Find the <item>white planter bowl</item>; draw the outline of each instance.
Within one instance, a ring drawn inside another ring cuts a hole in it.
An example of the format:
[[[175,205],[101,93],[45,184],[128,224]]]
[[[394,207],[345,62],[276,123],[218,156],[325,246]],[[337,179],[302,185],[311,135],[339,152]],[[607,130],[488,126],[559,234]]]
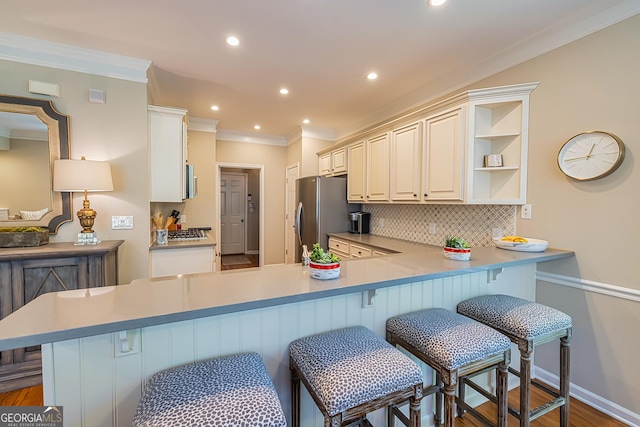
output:
[[[339,277],[340,271],[340,263],[321,264],[310,261],[309,266],[310,274],[312,278],[323,280],[334,279]]]
[[[453,260],[465,261],[470,260],[471,248],[464,249],[460,249],[447,247],[444,247],[444,254],[445,258]]]

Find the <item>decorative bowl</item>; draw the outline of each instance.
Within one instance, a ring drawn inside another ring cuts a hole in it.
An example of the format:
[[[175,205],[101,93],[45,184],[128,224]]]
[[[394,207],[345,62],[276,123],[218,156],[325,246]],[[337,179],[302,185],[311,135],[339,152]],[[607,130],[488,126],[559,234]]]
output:
[[[309,264],[309,269],[311,277],[317,279],[323,280],[334,279],[339,277],[340,271],[340,263],[316,263],[312,261]]]
[[[467,248],[461,249],[458,248],[444,247],[444,254],[445,258],[449,259],[454,260],[466,261],[470,259],[471,248]]]

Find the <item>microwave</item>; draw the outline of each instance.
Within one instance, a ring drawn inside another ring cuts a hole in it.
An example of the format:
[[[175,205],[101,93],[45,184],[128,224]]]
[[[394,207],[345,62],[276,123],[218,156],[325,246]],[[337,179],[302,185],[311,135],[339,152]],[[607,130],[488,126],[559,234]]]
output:
[[[198,195],[198,187],[197,183],[198,179],[194,174],[194,166],[187,163],[185,171],[185,191],[183,199],[191,199]]]

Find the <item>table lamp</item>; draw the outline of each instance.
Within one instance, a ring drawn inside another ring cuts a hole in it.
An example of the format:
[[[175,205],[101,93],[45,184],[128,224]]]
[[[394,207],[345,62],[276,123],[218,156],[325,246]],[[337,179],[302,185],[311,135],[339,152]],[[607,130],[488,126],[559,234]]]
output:
[[[84,192],[83,208],[76,213],[83,228],[82,232],[78,236],[78,240],[75,244],[92,244],[99,243],[96,237],[94,230],[92,229],[97,212],[90,208],[90,203],[87,196],[87,192],[113,191],[113,186],[110,166],[108,162],[93,161],[87,160],[82,156],[81,160],[62,159],[54,161],[53,187],[54,191],[65,192]]]

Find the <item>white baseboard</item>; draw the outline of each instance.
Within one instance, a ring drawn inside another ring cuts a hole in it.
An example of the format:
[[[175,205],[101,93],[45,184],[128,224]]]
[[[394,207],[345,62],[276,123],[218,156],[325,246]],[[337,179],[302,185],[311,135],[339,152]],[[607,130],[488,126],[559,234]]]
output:
[[[640,427],[640,414],[635,413],[613,402],[607,400],[581,387],[571,383],[570,388],[570,396],[616,419],[633,427]],[[559,377],[539,367],[535,367],[535,374],[536,378],[557,388],[559,387]]]
[[[250,254],[255,255],[253,254],[258,254],[260,253],[259,250],[248,250],[243,253],[248,254]]]

